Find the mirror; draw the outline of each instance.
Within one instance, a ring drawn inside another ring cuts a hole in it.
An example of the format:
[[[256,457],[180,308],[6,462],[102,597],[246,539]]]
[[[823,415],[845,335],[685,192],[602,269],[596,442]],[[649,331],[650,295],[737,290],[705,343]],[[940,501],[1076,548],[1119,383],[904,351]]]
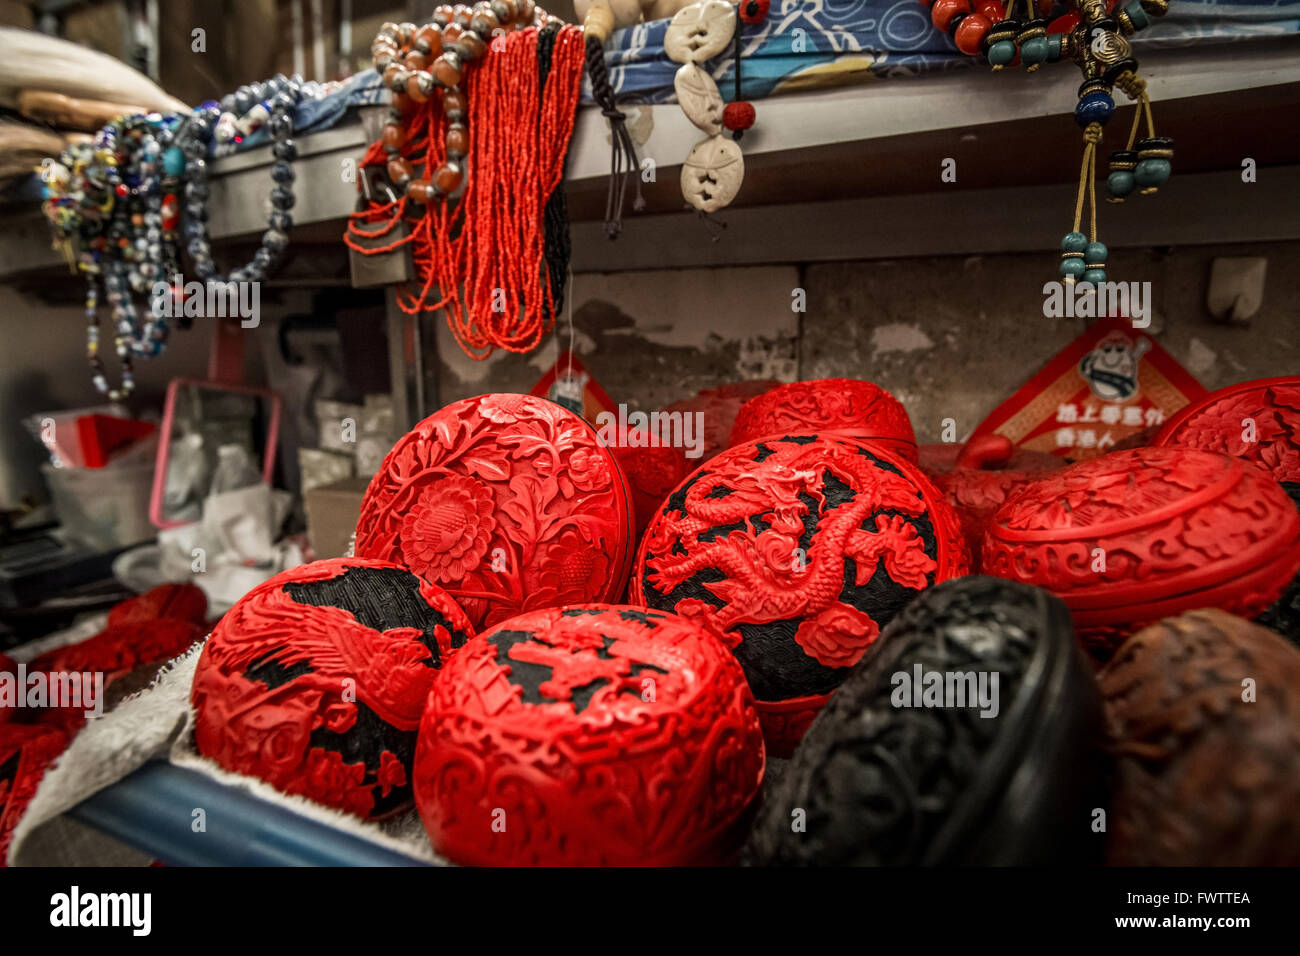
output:
[[[158,528],[169,528],[200,520],[204,500],[211,492],[232,490],[260,482],[271,483],[282,407],[281,397],[272,390],[177,378],[168,386],[150,506],[150,518]]]

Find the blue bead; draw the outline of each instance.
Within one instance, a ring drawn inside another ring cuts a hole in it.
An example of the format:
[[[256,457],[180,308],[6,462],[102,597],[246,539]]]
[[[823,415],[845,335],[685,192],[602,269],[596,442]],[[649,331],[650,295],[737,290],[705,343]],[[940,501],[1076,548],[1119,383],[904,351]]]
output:
[[[1128,170],[1117,170],[1109,174],[1107,178],[1107,189],[1110,195],[1117,197],[1126,197],[1133,191],[1136,185],[1134,173]]]
[[[271,190],[270,197],[271,204],[277,209],[284,210],[290,210],[295,205],[295,198],[293,192],[289,189],[283,186],[277,186]]]
[[[1162,158],[1143,159],[1138,163],[1135,173],[1135,178],[1138,185],[1147,188],[1156,187],[1163,184],[1169,179],[1172,169],[1170,161]]]
[[[1078,258],[1066,258],[1061,261],[1059,268],[1060,275],[1064,277],[1074,276],[1076,277],[1084,273],[1086,267],[1082,260]]]
[[[1061,243],[1061,251],[1079,253],[1084,251],[1088,243],[1087,237],[1083,233],[1077,232],[1071,232],[1064,236]]]
[[[1110,95],[1099,90],[1091,92],[1080,98],[1075,108],[1075,121],[1082,127],[1086,127],[1095,122],[1104,125],[1110,118],[1114,111],[1114,101]]]
[[[1090,266],[1097,265],[1103,265],[1107,259],[1108,249],[1104,244],[1099,242],[1089,242],[1085,248],[1084,253],[1084,260],[1086,264]]]
[[[184,153],[180,148],[173,146],[166,150],[163,155],[163,164],[164,172],[170,176],[179,176],[183,174],[186,166],[186,159]]]

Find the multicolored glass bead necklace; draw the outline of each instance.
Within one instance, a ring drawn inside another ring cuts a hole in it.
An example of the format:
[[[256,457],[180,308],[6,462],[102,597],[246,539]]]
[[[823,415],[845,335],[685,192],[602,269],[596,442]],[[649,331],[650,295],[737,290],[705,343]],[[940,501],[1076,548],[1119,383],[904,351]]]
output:
[[[166,308],[165,297],[182,297],[182,288],[155,294],[155,288],[180,273],[181,210],[178,194],[184,186],[183,234],[197,275],[203,282],[260,281],[276,267],[287,245],[291,219],[294,147],[291,114],[305,96],[322,96],[327,88],[278,75],[273,80],[244,87],[221,102],[206,102],[191,114],[125,116],[102,128],[91,143],[74,145],[42,169],[45,214],[55,228],[56,244],[86,277],[87,355],[96,389],[113,401],[123,401],[134,389],[133,357],[153,358],[164,350],[169,333],[168,315],[185,312]],[[222,280],[212,260],[207,228],[207,156],[230,151],[264,125],[269,125],[273,152],[270,226],[254,259]],[[101,280],[115,326],[114,349],[121,363],[122,382],[110,388],[101,354],[99,312]],[[149,319],[142,327],[133,296],[148,295]],[[180,317],[176,323],[184,329],[193,319]]]

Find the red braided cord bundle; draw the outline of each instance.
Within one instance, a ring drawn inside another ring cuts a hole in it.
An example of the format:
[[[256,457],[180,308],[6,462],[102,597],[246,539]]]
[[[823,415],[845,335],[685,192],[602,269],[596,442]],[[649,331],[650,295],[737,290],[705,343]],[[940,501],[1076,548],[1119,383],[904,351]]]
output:
[[[532,27],[496,37],[490,53],[461,80],[467,101],[469,144],[464,192],[458,203],[417,204],[403,196],[395,202],[378,204],[352,215],[343,241],[358,253],[376,255],[410,244],[416,280],[397,290],[398,306],[410,314],[445,308],[449,327],[467,354],[482,361],[498,347],[515,353],[533,350],[555,323],[550,277],[544,254],[544,208],[563,175],[564,160],[573,129],[584,60],[584,38],[580,27],[564,26],[557,32],[545,91],[540,88],[537,56],[538,30]],[[402,157],[432,172],[445,162],[446,121],[437,95],[407,113]],[[388,158],[378,141],[364,155],[362,166],[384,164]],[[387,244],[362,246],[358,240],[378,240],[394,235]],[[396,228],[404,218],[412,228],[406,236]]]

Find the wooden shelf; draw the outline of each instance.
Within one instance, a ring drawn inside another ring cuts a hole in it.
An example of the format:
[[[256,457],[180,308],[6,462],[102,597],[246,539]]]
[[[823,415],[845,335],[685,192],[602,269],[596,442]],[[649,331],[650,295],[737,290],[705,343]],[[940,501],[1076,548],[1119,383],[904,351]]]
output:
[[[743,139],[747,176],[737,203],[723,214],[733,235],[752,226],[766,231],[772,255],[802,262],[807,243],[792,244],[791,235],[821,237],[815,246],[838,242],[839,215],[815,233],[803,227],[769,233],[782,219],[757,212],[764,206],[822,219],[830,207],[844,206],[866,216],[874,206],[910,222],[924,222],[930,252],[996,251],[1007,242],[980,245],[979,210],[991,238],[1018,228],[1030,232],[1038,202],[1059,204],[1059,191],[1049,188],[1076,178],[1080,137],[1070,115],[1079,74],[1067,64],[1029,75],[973,69],[772,98],[758,102],[759,122]],[[1300,37],[1144,52],[1142,63],[1160,134],[1174,136],[1177,148],[1171,194],[1192,174],[1237,170],[1246,156],[1265,168],[1300,164]],[[653,253],[662,267],[682,258],[664,247],[678,231],[695,247],[694,237],[705,232],[683,208],[678,185],[681,160],[702,136],[674,104],[648,107],[652,129],[637,153],[656,161],[655,182],[643,184],[648,208],[639,215],[626,210],[624,236],[611,248],[599,247],[610,158],[607,122],[594,107],[581,110],[566,170],[571,214],[575,224],[575,269],[604,268],[645,268]],[[298,142],[294,245],[336,243],[345,217],[356,207],[357,191],[344,170],[359,158],[368,141],[360,116]],[[265,229],[270,149],[265,147],[213,162],[210,233],[217,242],[253,237]],[[66,269],[50,245],[49,229],[36,207],[0,211],[0,280]],[[1298,234],[1294,201],[1287,207],[1263,207],[1268,222],[1255,222],[1263,238],[1290,238]],[[1235,225],[1249,226],[1230,204],[1185,198],[1208,215],[1226,214],[1233,228],[1216,228],[1197,218],[1201,233],[1246,240]],[[942,198],[955,195],[974,236],[933,228]],[[704,258],[710,261],[749,261],[728,238]],[[940,183],[941,161],[956,159],[957,182]],[[1126,125],[1131,107],[1121,106],[1114,123]],[[1262,173],[1256,199],[1272,189]],[[850,240],[840,258],[855,257]],[[903,241],[899,255],[917,244]]]

